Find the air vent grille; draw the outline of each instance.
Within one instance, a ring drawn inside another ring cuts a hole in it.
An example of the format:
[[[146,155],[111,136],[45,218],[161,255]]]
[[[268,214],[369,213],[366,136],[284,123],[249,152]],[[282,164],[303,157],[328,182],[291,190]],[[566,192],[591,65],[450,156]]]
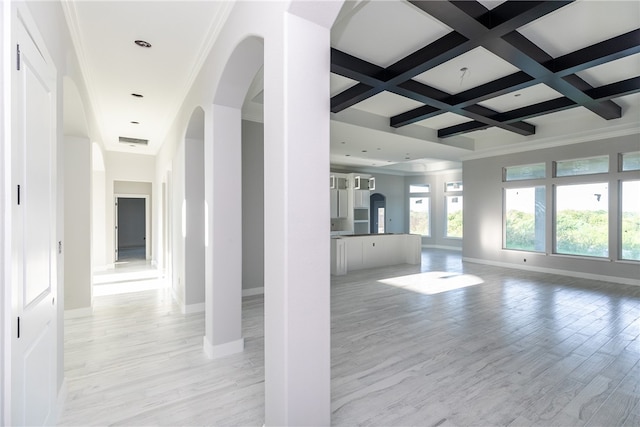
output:
[[[146,139],[142,139],[136,138],[119,136],[119,141],[120,143],[131,144],[144,145],[148,145],[148,140]]]

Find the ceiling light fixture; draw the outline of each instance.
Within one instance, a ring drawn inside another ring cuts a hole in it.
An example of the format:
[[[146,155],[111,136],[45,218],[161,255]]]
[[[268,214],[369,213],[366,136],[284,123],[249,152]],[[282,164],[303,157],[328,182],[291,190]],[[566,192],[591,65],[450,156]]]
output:
[[[143,98],[144,96],[140,94],[135,93],[131,93],[131,96],[139,98]]]
[[[468,67],[462,67],[460,70],[461,73],[460,78],[460,86],[462,86],[463,82],[463,81],[465,77],[469,71]]]
[[[149,42],[142,40],[135,40],[134,43],[139,46],[142,47],[147,48],[151,48],[152,46]]]
[[[134,124],[139,124],[139,122],[137,121],[132,121],[129,123]]]

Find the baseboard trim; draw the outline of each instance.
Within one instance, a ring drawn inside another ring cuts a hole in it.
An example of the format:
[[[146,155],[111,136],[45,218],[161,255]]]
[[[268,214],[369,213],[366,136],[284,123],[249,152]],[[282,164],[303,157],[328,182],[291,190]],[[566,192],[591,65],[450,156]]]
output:
[[[209,359],[216,359],[224,357],[230,355],[242,352],[244,349],[244,338],[234,341],[223,344],[216,345],[212,345],[208,340],[205,335],[203,338],[203,348],[206,355]]]
[[[181,306],[181,310],[183,314],[189,314],[203,312],[205,311],[205,304],[206,303],[202,302],[200,303],[190,304]]]
[[[92,316],[93,314],[93,307],[87,307],[83,308],[66,310],[64,312],[64,318],[67,319],[72,319],[76,318]]]
[[[265,294],[264,293],[264,287],[255,287],[253,288],[242,289],[242,297],[246,297]]]
[[[431,249],[438,249],[449,250],[462,251],[461,247],[448,246],[442,245],[436,245],[424,244],[423,243],[422,248]]]
[[[593,280],[609,282],[634,286],[640,286],[640,280],[623,278],[619,277],[593,274],[574,271],[532,266],[525,266],[516,264],[480,259],[462,257],[462,262],[469,262],[479,264],[489,265],[498,267],[507,268],[544,273],[554,274],[564,276]]]

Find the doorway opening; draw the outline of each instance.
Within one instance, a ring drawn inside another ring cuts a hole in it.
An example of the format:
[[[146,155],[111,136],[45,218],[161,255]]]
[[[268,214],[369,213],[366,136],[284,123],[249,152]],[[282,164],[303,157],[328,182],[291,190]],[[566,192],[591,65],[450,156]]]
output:
[[[148,205],[146,197],[116,196],[115,229],[116,233],[115,237],[116,243],[116,263],[121,262],[140,260],[146,260],[148,252],[147,249],[147,215]]]
[[[370,233],[375,234],[385,234],[385,219],[386,201],[386,197],[379,193],[375,193],[370,196]]]

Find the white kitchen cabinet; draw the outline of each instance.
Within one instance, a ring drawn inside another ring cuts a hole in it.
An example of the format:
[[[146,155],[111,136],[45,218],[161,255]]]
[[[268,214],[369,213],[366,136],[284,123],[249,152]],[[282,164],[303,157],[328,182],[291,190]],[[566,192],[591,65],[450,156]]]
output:
[[[354,190],[354,208],[369,208],[370,206],[370,191],[368,190]]]
[[[358,236],[345,236],[332,239],[332,275],[339,275],[345,274],[350,271],[400,264],[412,264],[419,265],[421,261],[421,236],[405,234],[379,234],[381,235]]]
[[[347,218],[348,214],[348,203],[347,190],[339,189],[330,189],[330,210],[332,219],[339,218]]]
[[[338,189],[337,192],[337,204],[338,202],[337,213],[338,214],[337,218],[347,218],[349,210],[348,207],[348,193],[346,189]]]

